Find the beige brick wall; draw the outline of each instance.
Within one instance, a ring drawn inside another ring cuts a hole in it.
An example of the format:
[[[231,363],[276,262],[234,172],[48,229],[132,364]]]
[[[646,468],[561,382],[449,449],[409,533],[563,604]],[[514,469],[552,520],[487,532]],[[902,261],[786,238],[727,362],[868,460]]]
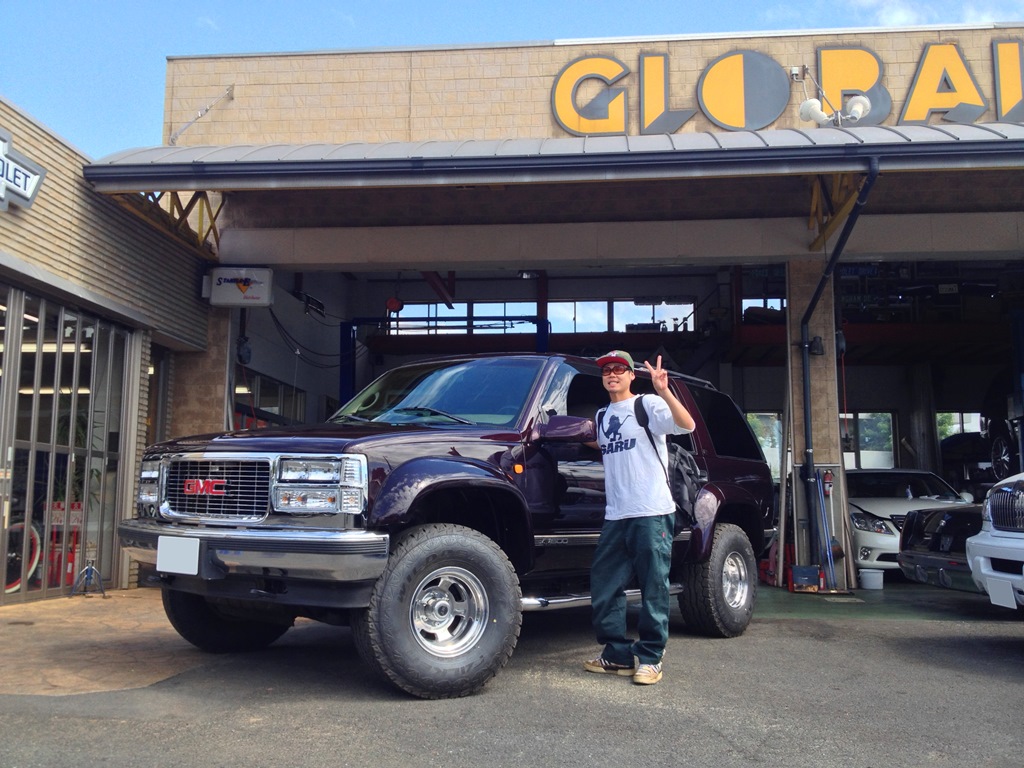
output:
[[[639,133],[637,73],[640,53],[668,53],[672,109],[695,108],[698,78],[716,57],[740,49],[760,51],[786,68],[806,65],[816,72],[816,50],[822,46],[860,46],[873,50],[885,66],[884,81],[893,98],[892,123],[900,113],[926,43],[958,43],[990,103],[994,95],[990,44],[995,39],[1016,39],[1024,36],[1024,28],[1003,29],[903,30],[880,32],[839,31],[826,35],[791,34],[707,39],[626,40],[563,45],[550,43],[493,47],[182,58],[168,59],[164,139],[195,118],[197,112],[234,86],[234,98],[220,103],[178,137],[179,145],[287,142],[365,142],[566,137],[551,113],[551,90],[555,77],[567,63],[586,55],[614,56],[632,70],[622,82],[629,90],[630,134]],[[794,83],[789,107],[774,127],[809,127],[798,120],[798,105],[806,98],[804,88]],[[680,132],[718,130],[699,112]],[[601,84],[587,80],[580,89],[580,104]],[[992,108],[981,119],[994,120]],[[806,95],[815,95],[809,81]]]
[[[222,431],[225,427],[225,405],[229,379],[227,367],[234,358],[230,343],[230,314],[228,309],[217,308],[211,311],[205,351],[196,353],[182,353],[175,355],[173,382],[171,389],[172,406],[170,414],[169,431],[172,436],[199,434]]]
[[[47,173],[31,208],[24,209],[11,205],[6,212],[0,212],[0,250],[32,266],[36,266],[145,317],[153,325],[155,334],[171,347],[199,349],[205,344],[207,306],[200,295],[202,273],[206,266],[198,255],[121,209],[111,199],[96,193],[83,177],[82,167],[90,159],[59,139],[7,101],[0,99],[0,126],[11,132],[13,148],[44,168]]]

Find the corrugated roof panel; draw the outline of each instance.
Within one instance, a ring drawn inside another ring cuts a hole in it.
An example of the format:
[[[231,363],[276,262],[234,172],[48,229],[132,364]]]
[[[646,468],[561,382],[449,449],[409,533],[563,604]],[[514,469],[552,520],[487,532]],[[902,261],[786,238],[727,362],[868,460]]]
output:
[[[721,148],[721,145],[717,139],[715,134],[708,132],[695,133],[673,134],[670,136],[674,149],[678,151],[709,150],[717,150]]]
[[[475,141],[464,141],[460,142],[456,150],[451,153],[451,157],[492,157],[497,155],[503,140],[477,140]]]
[[[487,142],[464,140],[455,140],[451,141],[433,141],[421,143],[414,157],[433,158],[451,158],[457,156],[488,156],[492,153],[486,152]],[[459,153],[468,146],[471,152]]]
[[[626,141],[628,151],[633,152],[656,152],[673,151],[673,146],[671,138],[668,134],[657,134],[653,135],[627,136]]]
[[[921,144],[939,142],[949,142],[954,139],[947,133],[943,130],[932,126],[914,125],[900,125],[898,130],[910,143]],[[995,138],[990,135],[989,138]]]
[[[989,168],[1024,168],[1024,125],[1015,123],[973,125],[816,127],[730,132],[725,131],[641,136],[564,137],[543,139],[480,140],[290,145],[286,144],[149,148],[129,150],[85,166],[85,177],[101,191],[192,189],[278,188],[284,183],[302,188],[388,185],[459,184],[471,175],[474,182],[506,183],[624,178],[666,178],[844,172],[863,168],[868,159],[877,159],[884,171]]]
[[[584,139],[579,137],[573,137],[569,138],[561,138],[545,139],[542,143],[539,155],[563,155],[582,154],[584,150]]]
[[[528,139],[505,139],[500,142],[496,152],[496,156],[503,157],[511,157],[516,156],[520,157],[537,156],[541,154],[545,139],[540,139],[526,138]]]
[[[388,142],[383,144],[373,145],[366,145],[368,150],[364,156],[368,159],[400,159],[416,157],[422,157],[425,146],[434,142]]]
[[[816,127],[808,129],[807,134],[814,146],[838,146],[862,143],[852,134],[846,129],[842,129],[829,127]]]
[[[298,146],[292,147],[283,152],[280,159],[291,162],[300,161],[306,161],[323,160],[330,151],[338,145],[323,143],[312,143]]]
[[[375,145],[362,142],[347,142],[343,144],[335,145],[324,155],[323,159],[332,161],[339,160],[360,160],[365,159],[368,153]]]
[[[791,129],[781,129],[783,130],[765,131],[758,132],[767,147],[782,148],[805,147],[810,146],[811,142],[808,136],[802,131]]]
[[[625,136],[595,136],[593,137],[586,137],[584,141],[583,154],[625,153],[629,151],[629,146]]]
[[[766,147],[766,142],[757,132],[751,131],[739,131],[735,132],[722,133],[717,136],[723,149],[735,149],[754,150]]]

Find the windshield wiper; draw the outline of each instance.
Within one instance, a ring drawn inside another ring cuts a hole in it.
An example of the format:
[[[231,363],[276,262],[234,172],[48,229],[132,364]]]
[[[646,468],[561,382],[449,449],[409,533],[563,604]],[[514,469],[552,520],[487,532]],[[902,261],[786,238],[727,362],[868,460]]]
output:
[[[330,420],[332,423],[336,423],[340,422],[344,420],[349,420],[368,423],[372,420],[352,414],[342,414]]]
[[[428,406],[411,406],[407,407],[392,408],[392,412],[399,413],[424,413],[444,417],[456,422],[464,424],[472,425],[474,422]]]

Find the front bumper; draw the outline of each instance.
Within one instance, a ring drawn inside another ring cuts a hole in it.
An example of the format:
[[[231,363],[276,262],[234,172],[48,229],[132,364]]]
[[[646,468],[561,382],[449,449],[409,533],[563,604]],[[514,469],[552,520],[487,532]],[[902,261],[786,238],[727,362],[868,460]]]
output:
[[[210,581],[237,575],[300,581],[333,582],[364,582],[378,579],[386,565],[389,547],[389,536],[384,533],[350,530],[271,530],[203,527],[161,523],[153,520],[133,519],[119,524],[118,533],[123,550],[135,560],[154,566],[158,573],[191,576]]]
[[[900,552],[898,560],[901,569],[905,577],[913,581],[954,590],[973,592],[984,592],[973,580],[967,560],[960,555],[913,551]]]
[[[1006,538],[992,535],[988,530],[967,539],[966,552],[974,582],[989,595],[992,604],[1010,608],[1024,607],[1024,538],[1020,537]]]
[[[900,569],[897,560],[899,549],[899,535],[881,534],[854,529],[852,533],[852,539],[854,551],[854,560],[857,568],[888,570]],[[866,557],[862,555],[862,549],[867,550]]]

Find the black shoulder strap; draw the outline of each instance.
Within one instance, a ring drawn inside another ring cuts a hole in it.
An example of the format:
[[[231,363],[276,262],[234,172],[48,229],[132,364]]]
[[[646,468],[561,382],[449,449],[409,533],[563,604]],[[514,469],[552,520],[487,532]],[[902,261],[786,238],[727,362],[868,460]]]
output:
[[[649,417],[645,407],[642,404],[643,395],[638,395],[634,402],[635,416],[638,422],[643,428],[665,474],[667,483],[669,480],[668,469],[662,460],[652,433],[649,427]]]

